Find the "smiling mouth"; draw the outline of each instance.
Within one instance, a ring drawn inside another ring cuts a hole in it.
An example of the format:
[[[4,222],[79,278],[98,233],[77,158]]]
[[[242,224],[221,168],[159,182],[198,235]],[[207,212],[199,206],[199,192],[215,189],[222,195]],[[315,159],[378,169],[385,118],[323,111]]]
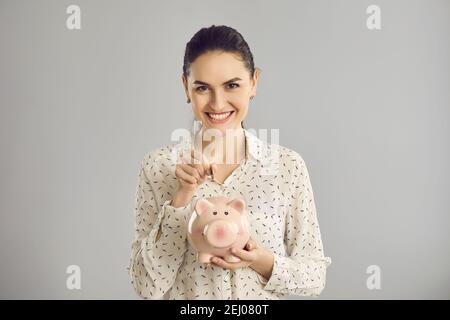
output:
[[[216,113],[204,112],[207,114],[208,118],[214,122],[223,122],[227,120],[234,112],[235,111],[230,111],[226,112]]]

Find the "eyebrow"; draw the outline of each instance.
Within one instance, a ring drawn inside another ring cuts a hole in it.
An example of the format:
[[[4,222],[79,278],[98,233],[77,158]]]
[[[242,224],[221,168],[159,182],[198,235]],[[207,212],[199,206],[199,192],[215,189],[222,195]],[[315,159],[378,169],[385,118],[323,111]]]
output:
[[[229,80],[228,80],[222,84],[224,85],[229,84],[229,83],[237,81],[242,80],[241,78],[237,77],[234,78]],[[209,87],[209,84],[205,82],[198,80],[196,80],[192,83],[195,84],[208,85]]]

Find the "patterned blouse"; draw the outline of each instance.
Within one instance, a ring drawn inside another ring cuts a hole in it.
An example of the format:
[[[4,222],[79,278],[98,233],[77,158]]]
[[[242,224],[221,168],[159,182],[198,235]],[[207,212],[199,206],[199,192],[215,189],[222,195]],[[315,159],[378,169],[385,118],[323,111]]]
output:
[[[285,147],[264,142],[245,128],[246,156],[235,170],[221,183],[209,178],[198,188],[192,200],[184,207],[174,208],[170,204],[178,183],[175,174],[176,161],[172,161],[174,153],[185,147],[185,142],[175,143],[149,152],[141,163],[136,193],[135,212],[135,237],[131,247],[131,257],[128,269],[132,285],[140,296],[147,299],[277,299],[290,295],[307,296],[318,296],[324,288],[326,280],[326,269],[332,260],[324,255],[312,188],[305,162],[299,154]],[[199,264],[196,260],[196,252],[187,240],[186,216],[194,209],[196,199],[213,196],[239,197],[246,201],[251,236],[254,241],[274,254],[274,265],[270,278],[266,279],[249,267],[233,270],[225,269],[213,264]],[[157,233],[161,227],[161,237],[156,241]]]

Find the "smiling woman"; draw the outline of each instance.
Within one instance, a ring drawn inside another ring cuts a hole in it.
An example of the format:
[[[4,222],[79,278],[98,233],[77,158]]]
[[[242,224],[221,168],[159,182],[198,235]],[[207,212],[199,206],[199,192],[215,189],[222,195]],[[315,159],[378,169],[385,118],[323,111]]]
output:
[[[259,70],[254,67],[253,56],[247,43],[239,32],[228,26],[212,26],[197,32],[187,44],[181,78],[187,101],[192,103],[193,114],[202,127],[195,135],[194,141],[200,140],[201,149],[194,147],[189,156],[181,158],[181,163],[174,163],[172,156],[182,144],[165,146],[149,153],[142,161],[136,195],[136,236],[133,242],[129,269],[132,284],[141,297],[156,299],[167,295],[172,299],[278,299],[286,295],[317,296],[325,286],[326,269],[332,260],[324,256],[312,189],[306,164],[298,153],[285,147],[264,142],[243,128],[242,123],[248,112],[249,102],[256,93]],[[225,259],[220,256],[211,256],[208,264],[202,264],[194,249],[187,241],[187,216],[192,213],[198,200],[215,196],[222,196],[228,198],[242,198],[248,207],[249,229],[251,237],[244,247],[230,247],[229,255],[240,259]],[[279,167],[268,175],[266,163],[279,163]],[[209,145],[213,145],[214,158],[203,152]],[[212,130],[219,133],[212,142],[208,137]]]
[[[259,71],[254,65],[253,56],[247,43],[239,32],[232,28],[223,26],[212,27],[199,30],[186,47],[183,69],[182,79],[188,102],[192,102],[192,106],[195,117],[204,124],[205,128],[215,128],[224,132],[224,128],[231,129],[244,128],[242,123],[248,111],[249,100],[255,96]]]

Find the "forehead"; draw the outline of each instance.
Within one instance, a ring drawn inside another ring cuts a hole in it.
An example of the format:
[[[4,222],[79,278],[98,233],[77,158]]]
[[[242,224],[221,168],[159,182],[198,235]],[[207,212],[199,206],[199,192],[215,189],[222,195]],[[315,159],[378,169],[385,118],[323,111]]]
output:
[[[219,51],[211,51],[203,54],[196,58],[190,66],[190,81],[192,82],[196,80],[202,81],[214,85],[220,85],[225,81],[229,80],[235,77],[239,77],[245,80],[248,76],[248,72],[244,63],[240,56],[234,53]]]

